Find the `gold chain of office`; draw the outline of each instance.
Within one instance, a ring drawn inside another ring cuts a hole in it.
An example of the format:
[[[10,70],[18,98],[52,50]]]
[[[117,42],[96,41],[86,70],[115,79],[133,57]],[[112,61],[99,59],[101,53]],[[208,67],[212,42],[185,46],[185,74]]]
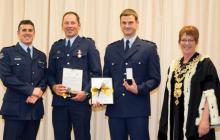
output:
[[[200,58],[200,55],[199,55],[195,58],[185,66],[183,67],[181,67],[180,60],[174,69],[175,84],[174,87],[174,97],[176,98],[175,103],[177,106],[179,103],[179,98],[182,94],[182,90],[181,89],[183,85],[183,81],[187,73],[189,73],[195,65],[199,62]]]

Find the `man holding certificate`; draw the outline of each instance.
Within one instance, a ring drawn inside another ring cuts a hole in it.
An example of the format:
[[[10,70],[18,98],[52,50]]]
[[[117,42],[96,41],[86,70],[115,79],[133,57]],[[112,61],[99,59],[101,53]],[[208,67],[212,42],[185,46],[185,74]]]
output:
[[[65,39],[61,39],[53,44],[49,55],[48,78],[49,84],[53,94],[53,100],[52,104],[53,108],[52,118],[54,131],[55,140],[71,140],[71,131],[74,127],[74,132],[75,140],[90,140],[90,130],[91,108],[88,101],[90,94],[91,82],[91,77],[100,77],[102,72],[101,71],[101,66],[99,53],[95,46],[95,44],[93,40],[84,37],[80,37],[78,33],[80,29],[80,22],[78,14],[74,12],[70,11],[64,14],[62,22],[62,28],[65,34]]]
[[[103,73],[104,77],[111,77],[113,82],[113,88],[114,104],[107,105],[106,115],[109,117],[109,126],[110,130],[111,140],[128,140],[128,134],[131,140],[149,140],[148,125],[148,117],[150,114],[150,91],[156,88],[160,83],[160,70],[159,57],[157,53],[157,47],[155,43],[145,40],[140,39],[136,34],[136,32],[139,23],[137,14],[134,10],[130,9],[125,9],[120,16],[120,26],[122,31],[124,35],[124,38],[108,45],[106,49],[104,61],[104,69]]]

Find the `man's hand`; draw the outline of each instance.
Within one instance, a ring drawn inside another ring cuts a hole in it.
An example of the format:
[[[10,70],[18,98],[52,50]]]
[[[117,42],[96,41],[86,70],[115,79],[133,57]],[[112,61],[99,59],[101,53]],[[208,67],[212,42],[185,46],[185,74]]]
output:
[[[40,87],[35,87],[32,93],[32,96],[35,96],[39,98],[43,95],[43,92]]]
[[[80,101],[81,102],[85,100],[87,96],[86,95],[85,91],[75,91],[72,93],[77,95],[71,98],[72,99],[76,101]]]
[[[57,95],[61,96],[67,92],[67,88],[61,84],[55,84],[57,85],[53,85],[52,89]]]
[[[39,98],[37,96],[31,95],[33,96],[28,96],[27,100],[26,98],[26,103],[28,103],[35,104],[36,102]]]
[[[138,94],[138,90],[137,85],[135,81],[135,80],[132,79],[132,85],[129,85],[125,79],[123,85],[125,87],[127,91],[129,91],[137,95]]]
[[[99,102],[95,102],[97,103],[94,103],[93,102],[92,107],[96,108],[100,108],[104,106],[104,105]]]

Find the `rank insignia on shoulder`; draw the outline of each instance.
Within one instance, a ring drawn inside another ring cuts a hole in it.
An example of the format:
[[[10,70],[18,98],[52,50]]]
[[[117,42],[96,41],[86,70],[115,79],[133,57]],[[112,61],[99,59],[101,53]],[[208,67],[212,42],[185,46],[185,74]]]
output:
[[[4,54],[2,53],[0,53],[0,58],[1,60],[4,56]]]

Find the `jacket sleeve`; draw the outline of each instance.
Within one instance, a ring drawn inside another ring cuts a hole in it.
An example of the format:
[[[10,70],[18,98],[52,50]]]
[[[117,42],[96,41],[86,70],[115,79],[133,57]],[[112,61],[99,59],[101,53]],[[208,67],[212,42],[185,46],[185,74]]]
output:
[[[90,78],[95,77],[101,77],[102,75],[101,63],[99,51],[96,49],[95,44],[94,42],[90,42],[89,45],[91,45],[87,48],[89,49],[88,52],[88,62],[89,74]],[[91,84],[91,80],[87,86],[86,84],[86,86],[83,90],[90,93]]]
[[[47,55],[43,54],[44,68],[44,76],[43,74],[42,78],[38,84],[37,87],[40,87],[43,92],[45,92],[47,87],[47,67],[46,56]]]
[[[208,58],[207,57],[204,61],[203,68],[203,72],[204,78],[202,82],[201,83],[202,91],[202,95],[200,103],[198,110],[199,114],[198,118],[196,120],[196,125],[198,125],[201,120],[203,109],[206,100],[208,103],[209,111],[209,115],[210,125],[213,126],[220,125],[220,84],[217,72],[215,67],[211,60]]]
[[[165,88],[163,101],[161,113],[159,123],[158,138],[158,140],[167,140],[167,135],[168,127],[169,123],[168,125],[168,121],[169,105],[168,107],[169,103],[168,104],[169,100],[169,91],[167,87],[168,87],[168,83],[169,77],[170,68],[169,67],[168,71],[166,83],[165,86],[166,84]]]
[[[154,89],[158,86],[159,86],[161,78],[160,71],[160,66],[159,57],[157,53],[156,46],[157,45],[153,46],[151,52],[149,56],[148,69],[148,80],[147,80],[139,85],[138,86],[138,93],[139,91],[140,95],[143,95],[150,92],[150,91]]]
[[[207,57],[205,64],[204,63],[205,74],[205,78],[203,83],[202,84],[203,89],[203,93],[207,91],[211,91],[211,90],[213,91],[213,95],[214,95],[216,99],[216,104],[218,109],[219,114],[220,113],[220,84],[218,75],[215,67],[211,60],[208,58]],[[220,117],[220,114],[217,115],[219,115]]]
[[[11,89],[19,92],[16,93],[23,94],[28,95],[28,96],[32,95],[33,90],[34,88],[31,84],[27,83],[25,83],[22,81],[21,81],[13,74],[12,69],[10,65],[10,60],[8,52],[9,54],[9,52],[4,49],[2,49],[2,52],[0,52],[4,55],[3,56],[0,61],[0,67],[1,75],[1,79],[4,85],[5,86],[9,89]]]
[[[108,47],[107,47],[105,52],[104,61],[103,75],[103,77],[111,77],[110,63],[108,60],[109,56],[108,57],[109,54]]]
[[[57,84],[56,83],[56,64],[53,58],[54,52],[54,45],[53,45],[49,54],[48,68],[47,73],[48,84],[52,90],[53,85]]]

